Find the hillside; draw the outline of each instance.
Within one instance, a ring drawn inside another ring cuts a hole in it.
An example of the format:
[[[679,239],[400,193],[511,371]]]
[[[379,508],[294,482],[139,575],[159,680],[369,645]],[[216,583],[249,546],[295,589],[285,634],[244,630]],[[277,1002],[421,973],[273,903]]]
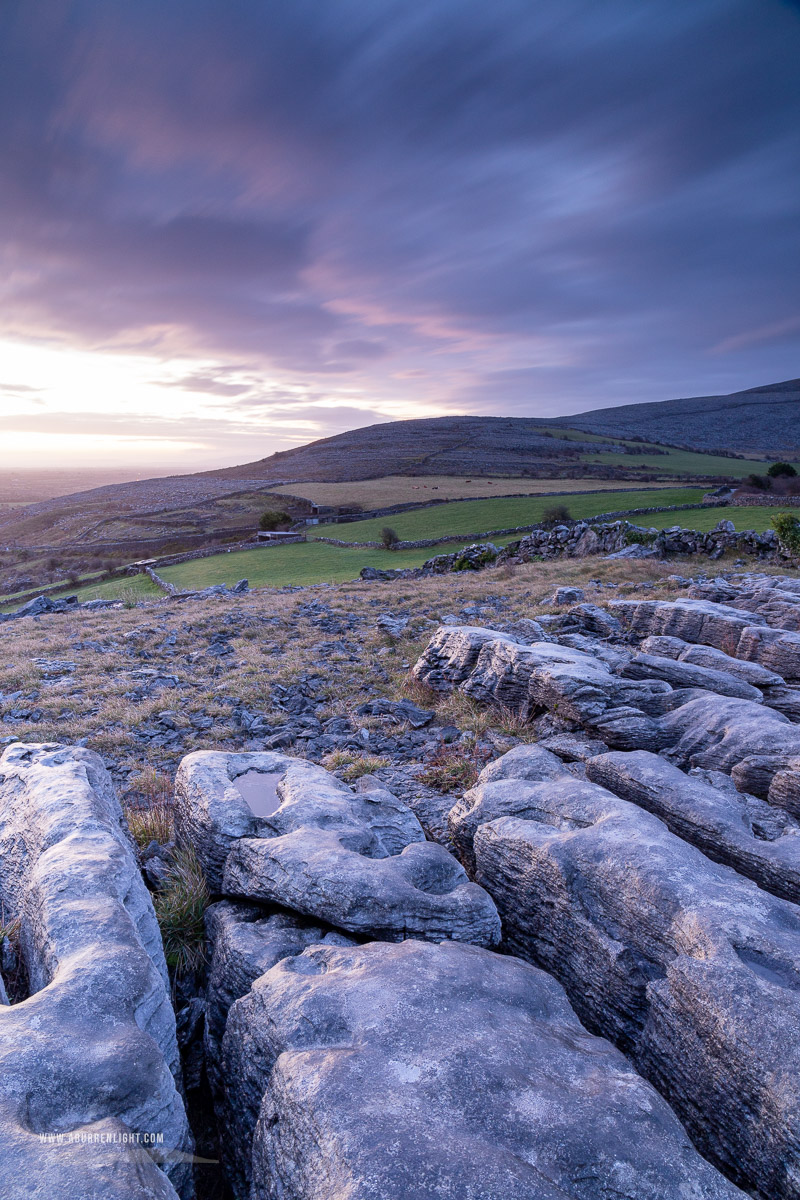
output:
[[[641,438],[713,453],[722,449],[745,455],[773,459],[797,457],[800,447],[800,378],[724,395],[685,398],[653,403],[633,404],[597,410],[554,420],[553,425],[614,438]]]
[[[479,474],[521,475],[530,472],[537,474],[575,461],[579,455],[597,451],[624,452],[624,447],[611,435],[606,443],[559,438],[540,419],[472,416],[447,417],[389,422],[357,429],[274,454],[259,461],[210,473],[223,479],[262,478],[277,482],[359,480],[394,474],[440,475]]]

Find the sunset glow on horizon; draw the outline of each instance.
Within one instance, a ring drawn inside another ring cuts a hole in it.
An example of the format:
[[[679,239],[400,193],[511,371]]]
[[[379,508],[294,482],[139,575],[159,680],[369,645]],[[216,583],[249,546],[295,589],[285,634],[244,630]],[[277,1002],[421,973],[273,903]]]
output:
[[[655,6],[622,0],[497,1],[433,0],[425,5],[331,0],[276,5],[201,3],[106,5],[97,0],[57,0],[44,7],[11,0],[0,15],[0,433],[17,466],[140,464],[190,470],[250,461],[310,440],[386,420],[456,414],[551,417],[612,405],[734,391],[800,375],[800,297],[795,262],[800,246],[800,99],[794,82],[800,44],[800,6],[775,0],[699,0],[693,5]]]

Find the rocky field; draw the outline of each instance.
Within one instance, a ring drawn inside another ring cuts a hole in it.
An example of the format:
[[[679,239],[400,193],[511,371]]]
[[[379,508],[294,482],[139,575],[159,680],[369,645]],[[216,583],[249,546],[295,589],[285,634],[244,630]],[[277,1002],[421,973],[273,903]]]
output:
[[[26,616],[0,625],[0,731],[0,980],[0,1135],[9,1172],[3,1196],[75,1200],[419,1200],[665,1200],[800,1199],[800,575],[779,566],[731,572],[697,555],[683,563],[652,558],[511,562],[479,572],[190,598]]]

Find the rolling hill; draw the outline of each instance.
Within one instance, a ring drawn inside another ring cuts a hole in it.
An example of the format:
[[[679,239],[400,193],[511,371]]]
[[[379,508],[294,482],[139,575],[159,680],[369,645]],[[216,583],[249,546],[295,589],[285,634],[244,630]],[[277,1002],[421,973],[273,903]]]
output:
[[[723,449],[747,456],[770,459],[797,458],[800,451],[800,378],[724,395],[675,399],[662,402],[635,404],[597,410],[553,420],[552,425],[614,438],[640,437],[648,440],[710,453]]]
[[[222,479],[263,478],[277,482],[355,480],[395,474],[440,475],[486,474],[521,475],[528,473],[541,474],[543,465],[549,470],[562,464],[565,468],[582,454],[600,451],[623,453],[625,448],[613,435],[603,438],[567,439],[548,428],[548,423],[537,419],[472,416],[447,417],[389,422],[357,429],[274,454],[257,462],[210,473]]]

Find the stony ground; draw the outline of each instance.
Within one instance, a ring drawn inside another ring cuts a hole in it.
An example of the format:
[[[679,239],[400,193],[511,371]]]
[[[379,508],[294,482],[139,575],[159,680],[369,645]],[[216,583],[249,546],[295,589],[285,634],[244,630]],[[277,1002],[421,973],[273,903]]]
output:
[[[420,779],[443,790],[467,786],[484,760],[531,736],[513,715],[483,710],[463,696],[441,699],[420,689],[408,672],[435,627],[444,622],[497,627],[558,610],[546,601],[558,586],[577,584],[591,601],[641,591],[672,596],[681,590],[682,572],[717,574],[725,565],[692,558],[691,563],[560,561],[422,580],[264,591],[185,602],[161,599],[126,608],[29,618],[0,627],[0,740],[80,742],[101,753],[128,802],[170,793],[173,774],[182,756],[197,749],[280,749],[322,762],[348,779],[371,771],[390,779],[400,772],[408,783]],[[379,698],[414,702],[424,713],[384,706],[382,711],[358,712]]]

